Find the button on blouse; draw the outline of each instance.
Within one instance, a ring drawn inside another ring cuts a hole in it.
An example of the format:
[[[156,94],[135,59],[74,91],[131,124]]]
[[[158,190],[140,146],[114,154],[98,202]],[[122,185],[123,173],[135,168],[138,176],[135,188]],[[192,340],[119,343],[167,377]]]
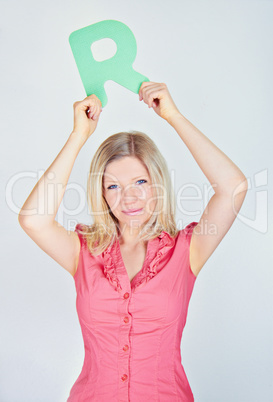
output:
[[[190,268],[189,249],[192,231],[198,222],[192,222],[179,232],[175,239],[164,231],[155,239],[149,240],[145,260],[141,269],[131,282],[123,262],[118,240],[98,256],[92,256],[88,249],[86,242],[81,233],[81,225],[77,224],[75,230],[79,237],[81,244],[80,256],[77,270],[74,278],[77,295],[76,306],[83,337],[85,352],[85,357],[81,373],[72,387],[67,402],[101,402],[174,401],[193,402],[194,398],[182,364],[180,347],[182,334],[186,321],[188,306],[196,278]]]

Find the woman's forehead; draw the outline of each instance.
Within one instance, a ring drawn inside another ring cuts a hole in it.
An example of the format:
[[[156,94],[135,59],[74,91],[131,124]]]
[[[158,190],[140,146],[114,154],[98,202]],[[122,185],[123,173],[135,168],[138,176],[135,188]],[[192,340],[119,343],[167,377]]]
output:
[[[128,156],[114,161],[108,164],[105,170],[104,175],[104,181],[115,179],[123,181],[127,180],[131,180],[137,178],[142,175],[145,175],[149,177],[149,173],[145,165],[136,157]]]

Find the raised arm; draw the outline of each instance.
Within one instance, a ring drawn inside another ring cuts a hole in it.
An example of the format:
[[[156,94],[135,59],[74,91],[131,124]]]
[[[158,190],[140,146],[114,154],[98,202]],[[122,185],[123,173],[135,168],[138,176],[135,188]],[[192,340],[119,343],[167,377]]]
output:
[[[76,233],[68,231],[55,220],[60,205],[63,198],[72,169],[77,156],[80,150],[96,128],[101,110],[101,102],[95,95],[91,95],[80,102],[74,102],[74,125],[73,130],[64,146],[55,159],[37,183],[31,192],[20,211],[18,218],[20,224],[23,229],[36,244],[69,272],[74,275],[77,267],[80,249],[80,242]]]
[[[153,108],[156,113],[167,121],[175,130],[186,145],[213,188],[215,193],[211,198],[206,207],[198,224],[193,231],[190,247],[190,262],[193,273],[197,276],[203,266],[229,230],[237,215],[243,203],[247,190],[247,179],[239,168],[211,141],[199,130],[179,112],[170,95],[166,84],[162,83],[144,82],[141,87],[139,93],[139,99],[144,101],[148,105]]]

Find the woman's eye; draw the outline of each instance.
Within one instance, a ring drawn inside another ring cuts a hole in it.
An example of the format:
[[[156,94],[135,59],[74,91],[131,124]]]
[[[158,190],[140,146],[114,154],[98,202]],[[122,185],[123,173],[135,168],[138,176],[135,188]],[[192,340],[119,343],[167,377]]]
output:
[[[108,190],[115,189],[119,188],[118,187],[118,185],[109,185],[111,186],[107,187]],[[140,179],[142,180],[139,180],[135,183],[139,184],[137,185],[146,183],[148,182],[144,179]]]
[[[137,183],[143,184],[143,183],[147,183],[148,182],[144,179],[140,179],[142,180],[138,180]],[[142,183],[140,183],[140,182],[141,182]]]

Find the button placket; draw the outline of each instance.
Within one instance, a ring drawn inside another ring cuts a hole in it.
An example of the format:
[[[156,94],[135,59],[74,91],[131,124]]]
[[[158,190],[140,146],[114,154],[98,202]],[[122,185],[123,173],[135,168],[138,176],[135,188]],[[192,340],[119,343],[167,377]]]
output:
[[[130,349],[129,347],[130,343],[130,339],[129,335],[131,328],[131,316],[129,310],[129,306],[131,299],[131,288],[129,292],[130,282],[129,285],[127,281],[126,285],[123,280],[128,278],[121,278],[123,291],[120,295],[119,311],[120,315],[120,324],[119,347],[119,353],[118,357],[119,361],[118,363],[120,383],[119,386],[119,391],[121,399],[127,395],[129,401],[129,369]]]

